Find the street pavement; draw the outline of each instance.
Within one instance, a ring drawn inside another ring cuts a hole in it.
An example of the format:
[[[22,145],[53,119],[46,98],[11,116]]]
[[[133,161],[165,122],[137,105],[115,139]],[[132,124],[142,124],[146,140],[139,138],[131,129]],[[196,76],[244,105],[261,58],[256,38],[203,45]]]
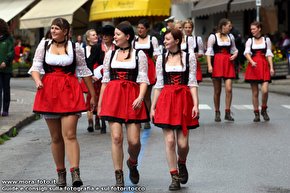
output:
[[[11,100],[9,116],[7,117],[0,117],[0,136],[6,134],[11,137],[12,131],[15,130],[19,131],[26,125],[30,123],[38,118],[38,116],[32,112],[32,104],[33,106],[35,92],[30,90],[26,91],[24,90],[16,89],[12,87],[11,90]],[[279,94],[290,96],[290,74],[284,79],[277,79],[273,80],[269,87],[269,92]],[[250,89],[250,84],[244,83],[242,74],[240,76],[240,80],[234,80],[233,88],[234,87]],[[212,86],[210,78],[204,78],[204,79],[200,86]]]

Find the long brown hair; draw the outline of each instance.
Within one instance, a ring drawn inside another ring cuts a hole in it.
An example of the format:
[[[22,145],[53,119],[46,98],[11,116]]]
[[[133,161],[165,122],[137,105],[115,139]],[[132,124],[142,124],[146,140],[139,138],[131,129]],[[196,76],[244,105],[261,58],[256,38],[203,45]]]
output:
[[[181,46],[183,35],[181,30],[173,28],[174,29],[170,29],[166,30],[165,34],[164,32],[164,38],[165,36],[165,35],[171,33],[174,39],[175,40],[179,40],[178,45],[177,43],[178,49],[178,50],[180,57],[182,66],[183,66],[182,57],[182,53]],[[168,59],[168,54],[165,60],[165,64],[166,63]]]
[[[227,25],[227,24],[232,22],[230,20],[226,18],[222,18],[219,22],[217,28],[217,32],[221,33],[220,34],[220,38],[222,35],[222,27]]]

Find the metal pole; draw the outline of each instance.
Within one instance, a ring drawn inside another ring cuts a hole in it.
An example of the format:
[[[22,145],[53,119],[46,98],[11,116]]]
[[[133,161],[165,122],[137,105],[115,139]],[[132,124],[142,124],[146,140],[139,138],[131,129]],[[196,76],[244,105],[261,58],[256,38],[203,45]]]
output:
[[[260,6],[257,6],[256,11],[256,21],[260,22],[258,21],[260,21],[260,16],[259,18],[260,12]]]

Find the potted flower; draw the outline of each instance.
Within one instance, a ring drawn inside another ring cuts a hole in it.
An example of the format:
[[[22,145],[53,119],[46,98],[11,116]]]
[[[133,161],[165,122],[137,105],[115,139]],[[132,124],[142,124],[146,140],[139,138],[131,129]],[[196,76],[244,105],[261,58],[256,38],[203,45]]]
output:
[[[274,77],[286,77],[288,75],[289,61],[286,52],[281,50],[282,49],[275,49],[273,52],[274,55],[273,60],[273,65],[275,72],[275,73]]]

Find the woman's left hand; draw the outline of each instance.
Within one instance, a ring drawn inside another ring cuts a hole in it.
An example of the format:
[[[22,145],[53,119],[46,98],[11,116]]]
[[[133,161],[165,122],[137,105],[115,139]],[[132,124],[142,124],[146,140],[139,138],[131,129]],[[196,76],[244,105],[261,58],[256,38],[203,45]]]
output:
[[[275,72],[273,68],[271,68],[270,71],[271,76],[274,76]]]
[[[235,60],[238,54],[236,53],[232,55],[231,54],[230,59],[231,61]]]
[[[132,105],[133,109],[135,110],[141,108],[143,100],[143,98],[141,97],[139,97],[135,99]]]

